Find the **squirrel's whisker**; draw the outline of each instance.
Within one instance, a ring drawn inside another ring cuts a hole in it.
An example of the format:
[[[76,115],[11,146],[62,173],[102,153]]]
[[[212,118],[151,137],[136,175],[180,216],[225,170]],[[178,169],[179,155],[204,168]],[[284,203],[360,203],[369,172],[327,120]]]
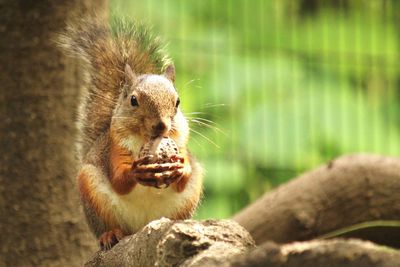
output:
[[[200,110],[213,108],[225,106],[227,105],[223,103],[217,104],[213,104],[209,103],[211,104],[206,104],[202,107],[199,109],[202,109]]]
[[[189,128],[189,130],[197,134],[209,142],[215,146],[215,147],[220,148],[218,145],[209,138],[197,131],[191,128]]]
[[[220,128],[219,128],[217,123],[211,120],[200,117],[194,117],[188,116],[185,118],[189,119],[190,122],[193,122],[199,125],[205,126],[214,130],[221,133],[222,134],[227,137],[228,137],[226,133]]]
[[[190,121],[199,124],[197,125],[202,125],[209,128],[214,130],[222,134],[227,137],[228,137],[226,133],[224,131],[217,127],[213,125],[208,124],[204,122],[196,120],[197,119],[191,119]]]
[[[204,146],[202,146],[198,140],[197,141],[197,137],[196,139],[193,135],[191,138],[191,140],[193,140],[196,144],[196,145],[202,149],[203,150],[204,150]]]
[[[183,85],[183,87],[185,87],[196,81],[199,81],[201,79],[194,79],[190,80]]]
[[[186,89],[191,88],[189,85],[194,82],[197,81],[201,80],[199,79],[193,79],[185,83],[179,91],[184,94],[186,90]],[[196,88],[198,87],[196,86],[195,86]]]
[[[214,122],[214,121],[199,117],[188,117],[186,118],[193,119],[194,119],[206,122],[211,124],[218,125],[218,123]]]
[[[187,115],[185,114],[192,115],[199,115],[197,114],[206,115],[210,115],[208,113],[202,112],[188,112],[183,114]]]
[[[199,117],[195,117],[195,119],[201,120],[209,123],[217,125],[217,123],[211,120]]]
[[[215,125],[218,128],[220,125],[218,123],[214,122],[214,121],[199,117],[186,117],[189,121],[196,120],[193,122],[200,121],[204,123],[214,127]]]

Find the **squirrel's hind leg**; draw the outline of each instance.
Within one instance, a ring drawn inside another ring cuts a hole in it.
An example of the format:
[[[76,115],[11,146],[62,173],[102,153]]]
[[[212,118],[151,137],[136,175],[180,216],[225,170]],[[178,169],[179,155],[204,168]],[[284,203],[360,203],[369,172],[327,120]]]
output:
[[[84,211],[89,227],[99,240],[100,248],[103,250],[108,250],[116,244],[126,235],[129,234],[123,231],[109,203],[109,199],[103,195],[98,193],[100,191],[96,186],[102,178],[93,165],[84,165],[81,170],[77,178],[81,196]]]
[[[108,250],[112,248],[115,245],[125,236],[122,231],[122,230],[117,228],[110,231],[105,232],[100,236],[99,241],[100,246],[101,250]]]
[[[89,225],[95,234],[98,238],[99,243],[101,251],[102,250],[108,250],[110,249],[115,245],[126,235],[121,229],[117,228],[111,229],[113,230],[107,230],[109,229],[100,218],[95,213],[92,209],[85,208],[85,212]],[[88,205],[85,201],[83,206]]]

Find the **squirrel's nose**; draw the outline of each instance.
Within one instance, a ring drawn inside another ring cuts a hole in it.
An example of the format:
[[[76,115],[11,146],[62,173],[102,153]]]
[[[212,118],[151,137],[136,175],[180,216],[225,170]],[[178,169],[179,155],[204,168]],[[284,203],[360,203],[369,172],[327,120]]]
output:
[[[164,134],[167,130],[168,127],[167,127],[166,123],[161,121],[162,122],[159,122],[152,126],[153,135],[156,136],[160,136]]]

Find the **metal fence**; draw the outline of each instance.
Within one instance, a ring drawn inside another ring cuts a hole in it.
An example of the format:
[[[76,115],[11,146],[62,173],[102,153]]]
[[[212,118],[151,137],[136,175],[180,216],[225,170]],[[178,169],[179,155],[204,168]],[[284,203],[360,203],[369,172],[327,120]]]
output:
[[[399,100],[400,78],[399,48],[400,38],[400,1],[280,0],[241,0],[219,1],[215,0],[189,1],[180,0],[122,1],[114,0],[110,2],[111,15],[116,16],[127,16],[154,26],[152,30],[170,43],[168,48],[177,68],[177,87],[181,95],[183,109],[191,121],[192,135],[190,146],[195,155],[203,162],[206,171],[204,200],[197,217],[227,217],[269,189],[303,172],[343,154],[364,152],[392,155],[400,155],[399,137],[400,105]]]

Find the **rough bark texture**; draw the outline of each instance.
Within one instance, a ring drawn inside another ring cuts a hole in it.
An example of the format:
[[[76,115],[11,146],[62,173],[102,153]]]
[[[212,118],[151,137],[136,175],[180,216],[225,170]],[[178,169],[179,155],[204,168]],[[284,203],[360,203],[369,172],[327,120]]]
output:
[[[0,256],[0,266],[81,266],[87,259],[95,246],[80,212],[75,182],[74,136],[75,132],[74,117],[82,77],[74,65],[61,54],[52,41],[55,31],[61,31],[67,18],[71,16],[84,15],[95,7],[99,16],[105,16],[106,1],[61,1],[57,0],[37,1],[0,0],[0,7],[0,130],[0,226],[1,237]]]
[[[92,260],[84,266],[89,267],[136,266],[165,266],[200,267],[204,266],[213,267],[243,267],[247,266],[290,267],[306,266],[311,267],[392,267],[397,266],[400,261],[400,251],[377,245],[367,241],[348,239],[316,240],[279,245],[272,242],[267,242],[254,249],[254,242],[248,232],[233,221],[205,221],[201,222],[190,220],[174,222],[168,219],[163,219],[152,222],[135,235],[127,237],[108,252],[98,252]]]
[[[267,193],[261,198],[237,214],[233,219],[247,229],[258,244],[270,240],[280,243],[310,239],[344,227],[367,221],[380,220],[400,220],[400,191],[400,160],[396,158],[367,155],[350,155],[334,160],[316,170],[309,172],[274,190]],[[387,236],[386,242],[399,243],[395,235]]]
[[[206,264],[220,264],[239,254],[243,253],[250,248],[254,248],[254,242],[248,232],[236,223],[232,221],[223,220],[217,221],[213,220],[201,221],[186,220],[184,221],[173,221],[165,218],[152,222],[135,235],[127,237],[122,240],[112,250],[105,252],[98,252],[92,260],[84,266],[139,266],[181,266],[192,267],[209,266]]]
[[[280,246],[271,242],[265,243],[250,252],[218,267],[243,267],[247,266],[258,267],[296,267],[300,266],[315,267],[390,267],[399,266],[400,260],[400,252],[386,247],[378,246],[370,242],[357,240],[348,240],[335,239],[331,240],[317,240],[306,242],[297,242]],[[215,266],[213,265],[203,265],[206,266]]]

